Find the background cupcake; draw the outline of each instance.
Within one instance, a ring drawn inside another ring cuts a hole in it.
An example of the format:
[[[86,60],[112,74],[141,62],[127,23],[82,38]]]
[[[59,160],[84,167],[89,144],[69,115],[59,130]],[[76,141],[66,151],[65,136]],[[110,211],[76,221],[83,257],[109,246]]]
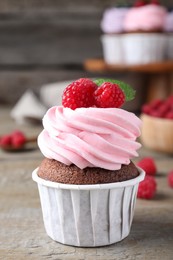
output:
[[[140,5],[138,5],[139,1],[135,2],[135,6],[130,9],[127,14],[124,21],[124,29],[126,33],[123,36],[123,44],[125,59],[126,64],[142,64],[161,61],[165,59],[166,46],[167,42],[166,36],[163,31],[167,12],[165,8],[156,3],[156,1],[152,1],[148,4],[144,1],[140,1]]]
[[[104,34],[101,38],[102,45],[103,49],[103,54],[105,62],[109,64],[119,64],[123,63],[123,53],[121,39],[121,35],[124,31],[123,27],[123,23],[126,15],[128,11],[128,8],[122,7],[113,7],[105,10],[101,22],[101,28]]]
[[[173,10],[169,12],[168,12],[166,17],[164,26],[164,30],[167,34],[167,42],[168,46],[167,44],[166,55],[167,59],[171,59],[172,61],[173,57]]]

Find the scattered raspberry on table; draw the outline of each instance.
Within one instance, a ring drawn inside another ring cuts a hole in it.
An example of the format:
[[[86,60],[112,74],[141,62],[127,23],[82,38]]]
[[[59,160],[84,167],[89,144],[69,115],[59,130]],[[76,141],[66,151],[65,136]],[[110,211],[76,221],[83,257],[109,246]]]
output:
[[[173,170],[168,173],[168,178],[167,176],[168,180],[168,184],[172,189],[173,187]]]
[[[137,164],[137,166],[138,166],[143,169],[146,173],[148,175],[154,175],[152,176],[156,175],[157,169],[154,159],[151,157],[145,157],[141,159]]]
[[[157,184],[155,178],[152,176],[146,175],[144,180],[141,183],[140,181],[137,194],[137,198],[146,199],[152,199],[155,195],[157,187]]]

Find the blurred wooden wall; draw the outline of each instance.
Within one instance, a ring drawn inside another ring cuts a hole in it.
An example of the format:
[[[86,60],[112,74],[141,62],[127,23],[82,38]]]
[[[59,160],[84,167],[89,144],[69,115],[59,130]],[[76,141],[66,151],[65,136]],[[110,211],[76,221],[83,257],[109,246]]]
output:
[[[22,93],[28,88],[32,88],[38,91],[41,85],[50,82],[65,80],[87,76],[98,76],[84,71],[83,72],[82,65],[83,61],[88,58],[102,57],[102,50],[100,40],[101,33],[100,26],[100,22],[104,8],[115,5],[116,0],[76,0],[72,1],[68,0],[49,0],[45,1],[33,0],[4,0],[0,2],[0,103],[15,103]],[[171,6],[171,0],[168,0],[163,3]],[[129,4],[134,1],[128,1]],[[124,75],[118,75],[119,78]]]

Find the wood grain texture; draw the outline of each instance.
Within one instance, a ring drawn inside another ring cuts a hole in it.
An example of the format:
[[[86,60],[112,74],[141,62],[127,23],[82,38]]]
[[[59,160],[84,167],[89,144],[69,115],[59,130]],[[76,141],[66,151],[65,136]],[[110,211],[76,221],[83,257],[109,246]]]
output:
[[[104,8],[108,6],[113,6],[117,3],[121,3],[132,4],[134,3],[134,0],[106,0],[102,1],[96,0],[87,0],[89,1],[81,0],[75,0],[71,1],[67,0],[48,0],[50,1],[44,0],[32,0],[28,1],[18,0],[10,1],[12,0],[5,0],[0,2],[0,6],[1,12],[4,11],[14,11],[19,10],[21,11],[27,9],[31,10],[35,9],[38,10],[42,9],[67,8],[71,8],[75,10],[78,9],[84,9],[90,10],[94,8]],[[172,6],[172,0],[161,0],[160,3],[167,6]]]
[[[173,250],[172,246],[173,242],[173,224],[172,220],[173,212],[173,190],[168,187],[166,177],[168,171],[172,169],[172,158],[163,154],[158,154],[144,148],[140,150],[140,158],[147,155],[155,158],[158,169],[158,174],[156,178],[158,185],[158,190],[155,199],[150,201],[144,200],[137,200],[134,219],[131,231],[129,236],[121,242],[110,246],[97,248],[79,248],[63,245],[55,242],[48,237],[44,229],[38,191],[35,182],[32,181],[31,172],[38,166],[42,159],[41,153],[37,150],[17,154],[11,154],[0,151],[0,220],[1,224],[0,235],[0,258],[13,260],[18,259],[51,259],[55,260],[59,259],[78,260],[106,260],[124,259],[135,260],[153,259],[162,260],[172,260]],[[9,109],[0,108],[0,133],[4,133],[17,127],[9,116]],[[40,126],[22,126],[21,130],[25,131],[28,135],[38,134],[42,127]]]
[[[99,38],[101,33],[99,26],[99,17],[98,13],[91,12],[89,20],[88,17],[88,13],[63,12],[59,11],[43,12],[39,11],[37,12],[26,12],[22,13],[18,12],[10,16],[6,15],[0,16],[0,66],[31,65],[33,64],[38,65],[54,65],[68,63],[82,63],[84,58],[95,57],[102,55],[101,44]]]
[[[159,76],[156,74],[165,73],[172,73],[173,69],[173,61],[167,61],[154,63],[138,65],[134,65],[120,64],[110,65],[106,63],[105,62],[103,59],[88,59],[84,61],[84,66],[88,71],[103,72],[136,72],[153,74],[154,73],[155,73],[157,78]]]

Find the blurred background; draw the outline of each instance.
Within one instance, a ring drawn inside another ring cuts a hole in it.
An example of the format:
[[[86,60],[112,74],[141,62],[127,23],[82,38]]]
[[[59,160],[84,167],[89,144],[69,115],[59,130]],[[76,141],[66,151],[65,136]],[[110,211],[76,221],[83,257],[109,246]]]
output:
[[[72,1],[66,0],[52,0],[46,1],[42,0],[32,0],[28,1],[24,0],[5,1],[0,1],[0,104],[13,106],[27,89],[32,89],[35,93],[39,93],[40,87],[45,84],[67,80],[76,79],[80,77],[101,77],[98,72],[86,70],[83,65],[86,59],[91,58],[103,58],[103,53],[100,38],[101,34],[100,23],[103,12],[108,7],[114,6],[118,1],[112,0],[76,0]],[[140,77],[139,73],[133,73],[114,71],[112,77],[125,80],[129,83],[137,86],[140,92],[144,95],[143,90],[144,80]],[[172,5],[172,0],[165,0],[163,4],[168,7]],[[132,5],[134,1],[119,1],[124,3]],[[104,76],[111,76],[105,70]]]

